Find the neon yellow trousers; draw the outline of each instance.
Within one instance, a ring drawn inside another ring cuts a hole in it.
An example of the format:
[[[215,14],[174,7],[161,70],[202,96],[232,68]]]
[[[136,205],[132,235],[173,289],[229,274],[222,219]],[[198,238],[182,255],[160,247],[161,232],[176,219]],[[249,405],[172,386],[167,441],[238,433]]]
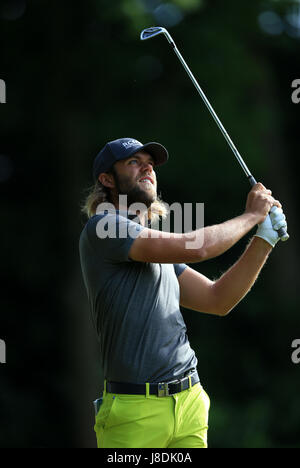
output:
[[[207,448],[208,415],[210,404],[209,397],[199,383],[184,391],[171,396],[159,397],[155,395],[136,395],[114,394],[103,392],[103,402],[96,416],[95,430],[97,438],[97,448]]]

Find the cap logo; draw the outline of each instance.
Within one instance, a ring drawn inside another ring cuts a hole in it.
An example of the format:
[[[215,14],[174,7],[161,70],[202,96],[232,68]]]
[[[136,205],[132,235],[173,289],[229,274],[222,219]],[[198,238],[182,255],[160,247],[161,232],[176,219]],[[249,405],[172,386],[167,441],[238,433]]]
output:
[[[124,142],[122,142],[122,145],[127,149],[137,145],[141,145],[142,147],[142,144],[138,141],[134,139]]]

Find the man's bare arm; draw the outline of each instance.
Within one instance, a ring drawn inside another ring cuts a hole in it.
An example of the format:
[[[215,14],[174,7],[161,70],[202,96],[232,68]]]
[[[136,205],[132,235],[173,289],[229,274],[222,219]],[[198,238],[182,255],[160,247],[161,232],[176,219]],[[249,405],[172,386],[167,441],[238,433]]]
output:
[[[270,191],[265,188],[262,184],[256,184],[249,193],[247,200],[245,212],[242,215],[220,224],[203,228],[188,234],[174,234],[147,229],[144,229],[139,236],[133,243],[129,252],[129,256],[132,260],[144,262],[165,263],[194,263],[203,261],[220,255],[229,249],[236,243],[256,225],[264,220],[273,205],[281,206],[280,203],[273,198]],[[193,243],[194,248],[190,248],[191,243]]]
[[[158,263],[191,263],[200,262],[220,255],[230,248],[257,224],[257,218],[251,214],[245,214],[218,225],[210,226],[194,231],[188,234],[180,234],[155,231],[147,228],[143,230],[139,236],[134,242],[129,253],[129,257],[136,261]],[[187,248],[191,242],[195,246],[192,248]]]
[[[184,307],[197,311],[219,315],[225,315],[236,306],[249,291],[255,282],[272,249],[271,245],[262,239],[254,237],[243,254],[237,262],[216,281],[211,281],[199,273],[189,267],[179,276],[180,292],[180,304]]]

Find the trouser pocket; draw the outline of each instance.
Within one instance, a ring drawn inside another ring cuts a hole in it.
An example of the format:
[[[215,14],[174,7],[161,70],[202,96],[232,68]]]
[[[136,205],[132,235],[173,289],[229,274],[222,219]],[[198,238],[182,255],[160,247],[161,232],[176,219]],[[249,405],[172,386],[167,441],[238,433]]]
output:
[[[100,428],[104,429],[109,419],[115,400],[115,396],[111,394],[106,394],[102,399],[102,397],[97,400],[96,399],[95,407],[96,411],[98,407],[98,410],[96,416],[95,432],[96,430]]]
[[[95,416],[97,416],[98,413],[103,402],[103,397],[101,397],[93,401],[94,408],[95,412]]]

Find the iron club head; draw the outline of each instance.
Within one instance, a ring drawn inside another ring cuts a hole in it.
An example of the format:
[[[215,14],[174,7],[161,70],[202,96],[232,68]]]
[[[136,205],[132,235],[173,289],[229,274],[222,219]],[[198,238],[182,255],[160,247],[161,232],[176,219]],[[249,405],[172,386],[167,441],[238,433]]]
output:
[[[170,35],[166,29],[162,27],[152,27],[143,30],[140,35],[140,39],[142,40],[146,40],[161,34],[165,35],[165,36],[169,42],[170,43],[171,43],[172,45],[173,41]]]
[[[164,33],[165,29],[161,27],[152,27],[143,30],[140,35],[140,39],[143,40],[145,40],[151,38],[160,34]]]

